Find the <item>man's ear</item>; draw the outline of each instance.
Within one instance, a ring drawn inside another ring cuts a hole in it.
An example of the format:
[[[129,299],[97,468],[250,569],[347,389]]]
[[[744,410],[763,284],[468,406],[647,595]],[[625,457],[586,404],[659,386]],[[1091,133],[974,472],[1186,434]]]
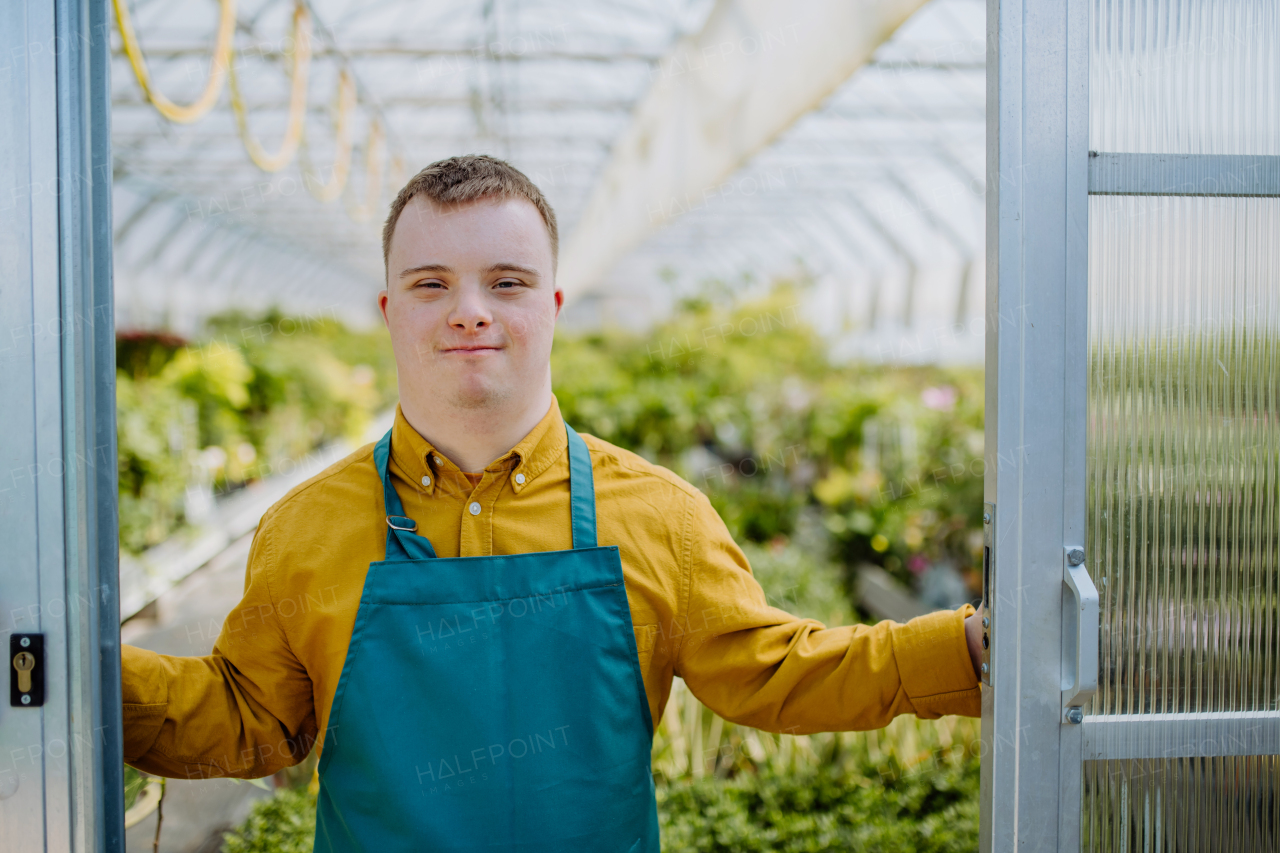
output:
[[[557,319],[562,308],[564,300],[564,293],[562,289],[557,286],[554,292],[555,310],[555,315]]]
[[[387,310],[389,298],[389,291],[386,289],[382,289],[378,295],[378,303],[381,314],[384,320],[384,324],[389,328],[389,320],[387,316]]]

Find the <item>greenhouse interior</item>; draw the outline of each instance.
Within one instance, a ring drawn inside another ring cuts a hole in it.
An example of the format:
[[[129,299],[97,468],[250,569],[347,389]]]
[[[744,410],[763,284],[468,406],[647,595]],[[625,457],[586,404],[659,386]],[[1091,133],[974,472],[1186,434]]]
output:
[[[0,709],[0,808],[5,850],[273,853],[399,849],[741,853],[760,851],[1272,851],[1280,848],[1280,8],[1273,0],[480,0],[17,0],[0,11],[0,239],[3,376],[0,614],[9,646],[10,704]]]

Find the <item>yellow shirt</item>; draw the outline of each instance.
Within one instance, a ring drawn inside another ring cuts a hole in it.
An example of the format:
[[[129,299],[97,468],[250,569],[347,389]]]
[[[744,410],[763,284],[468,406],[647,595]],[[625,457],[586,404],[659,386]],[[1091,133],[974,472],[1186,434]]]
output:
[[[730,722],[794,734],[879,728],[903,712],[931,719],[944,714],[980,715],[980,694],[962,628],[970,605],[898,623],[829,628],[771,607],[723,523],[704,495],[669,471],[592,436],[583,436],[593,459],[599,544],[619,546],[644,683],[654,722],[660,719],[674,676],[681,676],[700,700]],[[149,773],[185,777],[261,777],[302,760],[323,734],[353,629],[368,565],[384,558],[386,526],[382,494],[370,444],[290,492],[263,516],[249,556],[244,599],[227,617],[211,656],[170,657],[127,646],[123,648],[124,753],[127,762]],[[525,439],[486,469],[475,487],[396,412],[389,468],[406,511],[442,558],[571,549],[567,444],[559,407],[554,401],[547,415]],[[467,642],[463,635],[438,642]]]

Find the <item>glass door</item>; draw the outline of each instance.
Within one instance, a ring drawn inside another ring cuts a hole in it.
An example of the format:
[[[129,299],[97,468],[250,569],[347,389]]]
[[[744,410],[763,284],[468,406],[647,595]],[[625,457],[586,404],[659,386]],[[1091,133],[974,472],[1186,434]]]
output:
[[[1280,683],[1276,597],[1280,590],[1280,156],[1280,6],[1271,0],[1093,0],[1090,24],[1090,130],[1087,565],[1101,596],[1098,692],[1084,710],[1083,847],[1091,851],[1224,849],[1246,851],[1280,850]]]
[[[1280,559],[1280,5],[1267,0],[993,0],[989,3],[988,270],[987,651],[984,658],[983,850],[1280,850],[1280,625],[1277,621]]]

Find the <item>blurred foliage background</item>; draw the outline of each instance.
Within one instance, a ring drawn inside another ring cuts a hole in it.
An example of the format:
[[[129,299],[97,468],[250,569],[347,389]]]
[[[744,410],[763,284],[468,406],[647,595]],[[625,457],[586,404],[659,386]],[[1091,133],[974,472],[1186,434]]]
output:
[[[190,342],[162,333],[125,333],[117,336],[117,388],[121,543],[133,554],[162,541],[192,519],[192,505],[200,495],[222,496],[337,437],[358,438],[371,418],[396,400],[394,359],[382,330],[356,332],[330,317],[292,318],[272,312],[262,316],[228,314],[214,318],[198,341]]]
[[[616,331],[558,336],[552,355],[555,392],[569,423],[670,468],[707,493],[744,549],[772,604],[835,626],[865,619],[851,593],[858,565],[879,565],[935,607],[953,607],[980,594],[983,378],[981,369],[832,362],[825,342],[799,319],[804,284],[780,281],[762,298],[742,302],[728,286],[714,284],[682,303],[669,321],[642,335]],[[277,462],[339,437],[358,435],[375,413],[395,404],[394,360],[384,331],[354,332],[336,321],[287,317],[220,316],[196,343],[155,335],[121,336],[118,346],[122,541],[134,551],[159,542],[186,521],[184,510],[193,481],[220,494],[241,486]],[[977,847],[978,720],[900,718],[882,732],[794,736],[768,734],[728,723],[710,712],[677,680],[653,747],[665,851],[971,850]],[[310,850],[314,816],[314,780],[296,771],[277,781],[283,794],[261,803],[224,844],[229,852]],[[939,575],[955,580],[931,591],[929,580]]]
[[[707,493],[739,542],[786,543],[802,515],[817,514],[832,538],[831,557],[848,571],[862,563],[877,564],[912,586],[931,568],[942,566],[964,578],[972,598],[980,594],[981,525],[983,469],[983,377],[981,369],[831,363],[825,342],[798,318],[803,286],[782,281],[765,298],[736,304],[729,289],[710,287],[704,295],[684,301],[672,320],[642,337],[613,332],[558,339],[552,357],[556,393],[565,416],[575,427],[634,451],[673,470]]]

